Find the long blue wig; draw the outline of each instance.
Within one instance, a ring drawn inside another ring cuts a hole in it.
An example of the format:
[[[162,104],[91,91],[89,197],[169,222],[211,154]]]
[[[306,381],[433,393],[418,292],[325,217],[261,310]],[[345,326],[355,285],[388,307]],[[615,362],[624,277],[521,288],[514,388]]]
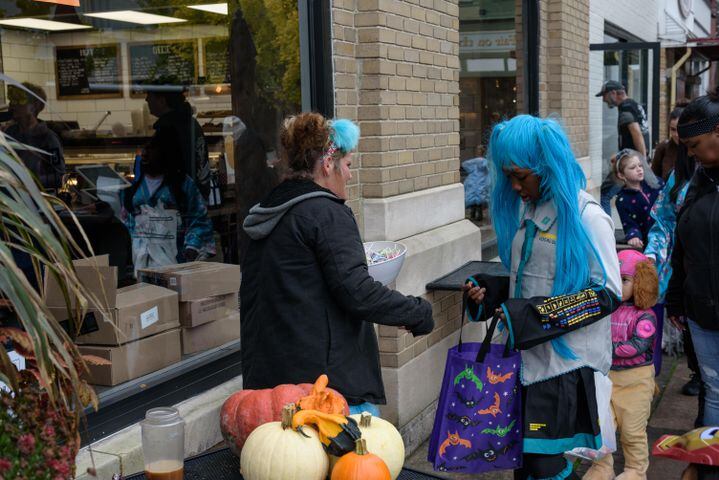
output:
[[[357,147],[360,135],[360,128],[353,121],[346,119],[337,119],[330,121],[330,137],[333,143],[345,154],[355,150]]]
[[[498,241],[500,257],[504,265],[510,268],[512,242],[519,227],[521,198],[512,188],[504,170],[516,167],[532,170],[540,179],[540,198],[537,202],[555,201],[557,213],[556,269],[552,295],[573,293],[589,287],[592,282],[589,258],[595,257],[604,270],[600,257],[582,223],[579,208],[579,192],[586,187],[586,178],[571,149],[567,136],[558,122],[552,119],[544,119],[528,115],[521,115],[495,125],[489,144],[489,156],[492,167],[493,184],[491,210]],[[572,358],[573,354],[562,340],[552,345],[563,356]],[[605,275],[601,287],[607,282]]]

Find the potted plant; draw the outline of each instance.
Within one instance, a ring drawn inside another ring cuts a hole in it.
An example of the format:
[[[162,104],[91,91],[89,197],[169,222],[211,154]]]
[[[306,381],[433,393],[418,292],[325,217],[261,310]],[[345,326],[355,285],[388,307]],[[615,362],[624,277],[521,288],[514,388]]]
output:
[[[66,208],[60,200],[45,193],[10,145],[6,136],[0,132],[0,307],[13,318],[14,326],[9,326],[7,321],[0,320],[0,382],[6,385],[0,392],[0,478],[57,480],[75,477],[75,457],[80,446],[79,427],[84,408],[89,405],[98,406],[94,390],[81,377],[87,361],[106,362],[97,358],[82,358],[72,339],[79,330],[82,312],[88,305],[101,306],[100,302],[82,285],[73,268],[72,257],[81,255],[82,249],[73,239],[55,209]],[[78,300],[69,326],[65,329],[52,317],[39,292],[15,260],[18,254],[30,259],[35,278],[42,278],[42,273],[55,276],[66,298],[73,296]],[[26,361],[26,370],[19,371],[11,361],[7,348],[9,344]],[[71,216],[78,228],[80,224]]]

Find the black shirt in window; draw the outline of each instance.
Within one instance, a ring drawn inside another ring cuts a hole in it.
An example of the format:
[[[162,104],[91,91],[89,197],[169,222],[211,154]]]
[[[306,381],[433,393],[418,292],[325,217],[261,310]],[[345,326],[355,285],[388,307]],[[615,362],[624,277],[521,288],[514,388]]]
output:
[[[618,106],[619,114],[618,121],[619,149],[630,148],[636,150],[641,150],[635,144],[628,126],[634,122],[638,123],[644,140],[645,147],[645,151],[649,153],[649,132],[647,118],[644,108],[635,101],[631,99],[627,99]]]

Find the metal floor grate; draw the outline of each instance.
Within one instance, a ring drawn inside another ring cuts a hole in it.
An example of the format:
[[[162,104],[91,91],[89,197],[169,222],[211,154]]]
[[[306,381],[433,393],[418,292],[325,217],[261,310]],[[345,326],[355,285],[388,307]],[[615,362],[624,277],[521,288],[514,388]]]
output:
[[[184,480],[242,480],[240,473],[240,460],[227,449],[224,449],[197,456],[189,459],[185,461],[184,472]],[[433,476],[424,474],[413,470],[403,469],[397,480],[434,480],[440,478]],[[144,474],[137,474],[126,478],[126,480],[145,480]]]

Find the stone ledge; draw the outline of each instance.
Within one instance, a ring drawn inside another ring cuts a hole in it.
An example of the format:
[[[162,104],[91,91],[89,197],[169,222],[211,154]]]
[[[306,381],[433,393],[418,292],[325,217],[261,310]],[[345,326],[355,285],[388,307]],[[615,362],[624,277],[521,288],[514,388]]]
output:
[[[242,377],[238,376],[214,388],[175,405],[185,422],[185,456],[188,457],[203,452],[222,441],[219,423],[220,409],[225,400],[233,393],[242,389]],[[87,447],[81,450],[76,460],[78,480],[111,480],[113,474],[117,473],[126,476],[142,471],[144,467],[143,461],[140,428],[139,424],[134,424],[107,438],[100,440],[92,445],[93,454],[98,477],[90,477],[85,473],[90,464],[90,456]]]
[[[468,220],[462,220],[457,222],[420,234],[401,240],[408,250],[403,267],[396,281],[396,289],[407,295],[422,296],[426,291],[425,287],[428,282],[449,272],[472,260],[481,260],[481,234],[479,228]]]
[[[460,183],[434,188],[380,199],[364,199],[363,204],[364,233],[363,237],[365,241],[373,241],[388,240],[395,241],[435,229],[442,226],[463,220],[465,214],[464,205],[464,186]]]

